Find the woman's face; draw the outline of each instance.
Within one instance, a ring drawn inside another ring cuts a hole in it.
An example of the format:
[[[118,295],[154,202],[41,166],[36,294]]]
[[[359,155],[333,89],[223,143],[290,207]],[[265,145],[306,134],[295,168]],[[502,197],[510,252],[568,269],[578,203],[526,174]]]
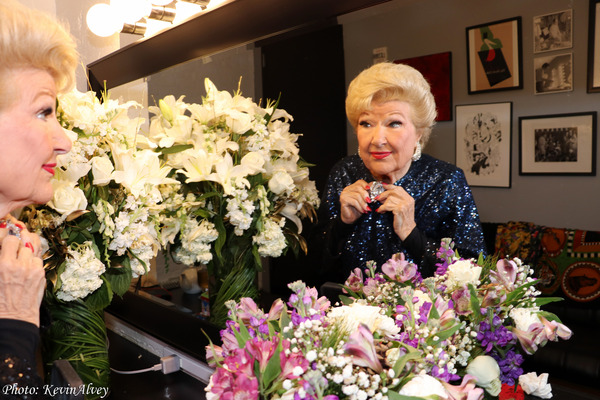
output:
[[[0,172],[0,210],[6,212],[33,203],[45,203],[52,198],[52,186],[51,182],[56,164],[56,155],[68,152],[72,146],[70,140],[65,134],[56,117],[56,91],[54,78],[46,70],[32,69],[17,69],[9,76],[15,97],[12,103],[0,111]]]
[[[360,156],[365,165],[376,179],[388,183],[392,183],[404,176],[409,169],[416,146],[420,136],[411,120],[411,107],[405,101],[388,101],[383,103],[373,102],[370,110],[361,114],[358,120],[357,134]]]

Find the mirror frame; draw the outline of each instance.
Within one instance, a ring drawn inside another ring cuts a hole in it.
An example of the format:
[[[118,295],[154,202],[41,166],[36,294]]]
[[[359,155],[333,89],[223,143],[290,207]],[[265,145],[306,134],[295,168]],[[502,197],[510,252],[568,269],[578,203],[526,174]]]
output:
[[[216,8],[200,14],[149,38],[142,39],[87,65],[90,85],[92,90],[98,93],[147,76],[172,66],[197,58],[262,39],[310,24],[386,2],[391,0],[231,0]]]

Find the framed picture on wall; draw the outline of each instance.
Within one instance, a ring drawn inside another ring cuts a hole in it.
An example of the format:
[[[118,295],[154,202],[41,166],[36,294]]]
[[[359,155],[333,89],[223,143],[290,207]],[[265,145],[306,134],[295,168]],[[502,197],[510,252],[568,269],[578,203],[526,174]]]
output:
[[[576,113],[519,117],[519,139],[520,175],[596,175],[596,129],[597,111]]]
[[[588,65],[587,88],[587,92],[590,93],[600,92],[600,20],[600,0],[590,0],[589,3],[590,7],[589,12],[588,39]]]
[[[394,60],[394,63],[400,63],[409,65],[421,72],[429,83],[436,102],[437,112],[437,116],[436,121],[452,121],[452,95],[451,52],[441,53],[398,60]]]
[[[571,52],[565,54],[560,54],[537,57],[534,58],[534,73],[535,79],[534,94],[543,94],[573,91],[573,57]]]
[[[501,103],[493,103],[456,106],[456,165],[464,171],[468,183],[472,186],[504,187],[508,189],[511,185],[511,158],[512,102],[505,102]]]
[[[501,90],[518,89],[523,88],[522,75],[521,21],[521,17],[507,19],[466,28],[467,50],[468,92],[470,94]]]
[[[543,52],[571,48],[573,45],[573,36],[572,21],[573,9],[537,16],[533,18],[533,23],[534,53],[538,53]]]

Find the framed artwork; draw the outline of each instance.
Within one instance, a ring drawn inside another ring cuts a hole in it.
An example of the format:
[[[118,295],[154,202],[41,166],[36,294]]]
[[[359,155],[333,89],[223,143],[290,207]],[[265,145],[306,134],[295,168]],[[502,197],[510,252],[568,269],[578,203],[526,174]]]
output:
[[[571,48],[573,45],[573,9],[533,17],[533,23],[534,53],[538,53],[543,52]]]
[[[542,94],[573,91],[573,57],[571,52],[565,54],[560,54],[536,57],[534,59],[534,73],[535,79],[534,94]]]
[[[452,105],[451,52],[445,52],[436,54],[399,60],[395,60],[394,63],[400,63],[409,65],[421,72],[429,83],[436,102],[437,110],[437,116],[436,121],[452,121]]]
[[[519,89],[523,88],[522,75],[521,21],[521,16],[466,28],[467,50],[468,93],[472,94],[500,90]]]
[[[588,65],[587,88],[587,92],[590,93],[600,92],[600,20],[600,0],[590,0],[588,35]]]
[[[456,106],[456,165],[464,171],[467,181],[472,186],[511,187],[511,156],[512,102],[504,102],[502,103],[493,103]]]
[[[596,129],[597,111],[590,112],[520,117],[519,122],[520,127],[519,136],[520,175],[596,175]]]

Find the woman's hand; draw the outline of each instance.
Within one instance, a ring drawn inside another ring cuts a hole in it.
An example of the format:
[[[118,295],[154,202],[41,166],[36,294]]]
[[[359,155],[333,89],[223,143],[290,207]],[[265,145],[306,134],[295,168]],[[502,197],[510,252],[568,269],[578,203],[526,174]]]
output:
[[[39,308],[42,300],[45,284],[45,276],[42,259],[33,253],[40,251],[40,241],[39,237],[23,228],[21,232],[21,238],[8,234],[8,228],[0,228],[0,318],[22,320],[39,326]]]
[[[414,199],[401,187],[385,183],[383,184],[385,191],[376,198],[383,204],[375,211],[379,213],[392,212],[394,216],[394,230],[401,240],[405,240],[406,238],[416,226],[414,219]]]
[[[340,207],[341,211],[340,216],[343,223],[352,224],[362,215],[367,212],[371,211],[371,210],[368,204],[370,202],[369,195],[369,186],[367,182],[363,180],[359,180],[354,183],[344,188],[340,195]]]

